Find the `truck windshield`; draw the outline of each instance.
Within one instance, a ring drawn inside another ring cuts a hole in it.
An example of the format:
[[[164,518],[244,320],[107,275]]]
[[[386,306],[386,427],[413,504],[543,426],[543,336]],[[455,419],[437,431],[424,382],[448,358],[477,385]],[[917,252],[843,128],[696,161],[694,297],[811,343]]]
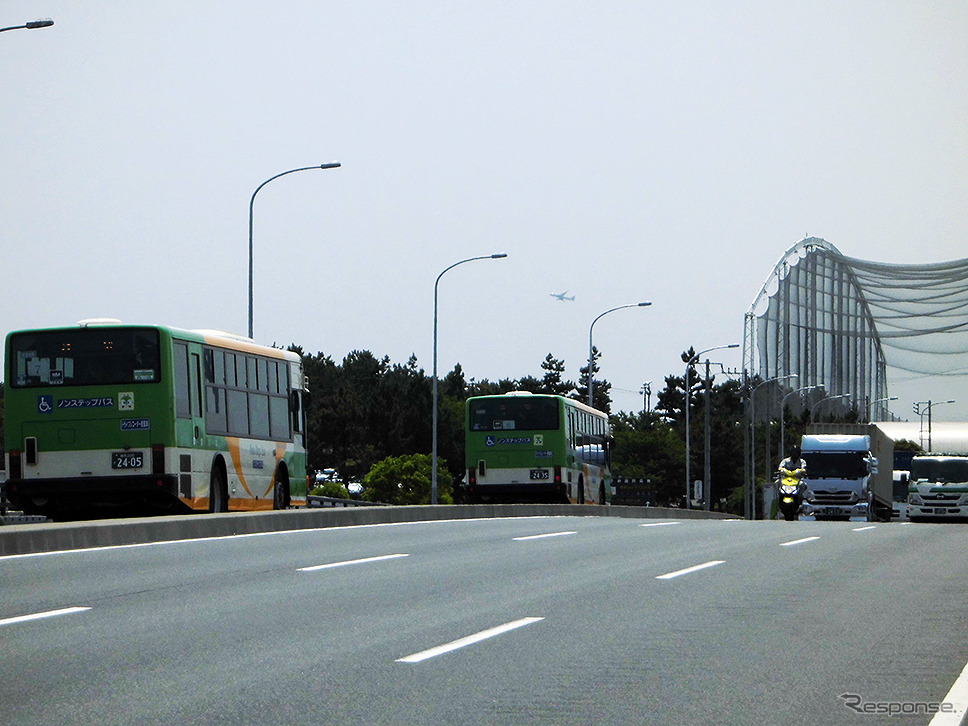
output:
[[[910,481],[923,480],[948,483],[956,482],[961,483],[968,482],[968,458],[915,458],[911,462]]]
[[[807,464],[807,478],[858,478],[868,475],[868,466],[865,460],[867,452],[813,452],[803,451],[802,455]]]
[[[471,431],[495,431],[518,430],[530,431],[543,430],[556,430],[559,426],[558,405],[556,399],[537,397],[504,397],[500,398],[473,400],[470,404],[469,426]]]
[[[160,380],[160,351],[158,331],[150,328],[79,328],[14,334],[11,339],[9,369],[12,373],[10,383],[15,388],[117,384],[150,383]]]

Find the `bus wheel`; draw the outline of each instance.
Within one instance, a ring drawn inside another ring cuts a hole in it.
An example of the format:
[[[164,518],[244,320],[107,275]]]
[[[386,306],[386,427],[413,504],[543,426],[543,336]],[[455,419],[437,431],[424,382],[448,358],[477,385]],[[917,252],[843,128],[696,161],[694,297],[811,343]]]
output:
[[[606,505],[606,497],[604,483],[601,483],[599,491],[599,499],[598,503],[601,505]]]
[[[276,475],[274,490],[273,509],[278,510],[288,509],[290,505],[290,497],[288,473],[284,466],[280,466]]]
[[[227,479],[225,471],[221,463],[217,462],[214,466],[212,471],[210,485],[209,512],[212,513],[228,512],[227,499]]]
[[[576,499],[578,504],[584,504],[584,482],[582,477],[579,477],[578,484],[577,495]]]

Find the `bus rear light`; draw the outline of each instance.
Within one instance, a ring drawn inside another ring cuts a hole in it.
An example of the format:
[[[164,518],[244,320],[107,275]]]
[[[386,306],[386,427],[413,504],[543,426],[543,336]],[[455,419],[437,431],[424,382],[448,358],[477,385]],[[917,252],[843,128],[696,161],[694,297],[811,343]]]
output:
[[[24,442],[25,446],[24,449],[26,464],[29,466],[35,466],[38,462],[38,456],[37,437],[27,437]]]
[[[158,444],[152,445],[152,474],[165,474],[165,449],[164,445]]]
[[[477,474],[475,469],[471,468],[472,469],[468,469],[468,486],[472,487],[476,486],[477,482]]]
[[[554,480],[555,484],[561,484],[562,480],[561,467],[556,465],[554,468]]]

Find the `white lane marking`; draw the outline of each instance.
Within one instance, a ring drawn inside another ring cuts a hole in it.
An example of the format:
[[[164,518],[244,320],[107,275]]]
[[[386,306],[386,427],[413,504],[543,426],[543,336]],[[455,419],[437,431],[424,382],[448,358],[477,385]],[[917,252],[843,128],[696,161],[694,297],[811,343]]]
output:
[[[856,528],[855,528],[851,531],[860,532],[865,531],[872,530],[876,529],[876,526],[870,525],[872,526],[868,526]]]
[[[655,579],[671,579],[722,564],[726,561],[713,560],[702,564],[676,571],[657,576]]]
[[[71,607],[54,610],[3,619],[0,619],[0,626],[4,626],[18,623],[76,613],[91,610],[91,607]]]
[[[958,726],[963,723],[963,719],[968,711],[968,663],[944,698],[942,703],[951,705],[951,710],[947,712],[938,712],[931,721],[929,726]]]
[[[521,627],[543,620],[543,617],[527,617],[488,629],[472,635],[423,651],[396,660],[396,662],[417,663],[452,651],[502,634]]]
[[[326,569],[380,561],[408,557],[410,554],[392,554],[386,555],[325,564],[300,568],[296,571],[305,572],[311,572]]]
[[[682,523],[678,521],[669,521],[667,522],[662,522],[641,524],[638,526],[645,527],[654,527],[667,526],[678,525]]]
[[[789,546],[794,546],[812,541],[818,540],[821,538],[818,536],[812,536],[796,540],[785,542],[780,544],[780,546],[788,547]]]
[[[339,533],[349,530],[376,528],[408,527],[414,525],[427,525],[477,523],[489,523],[497,521],[520,521],[524,519],[561,519],[565,517],[553,515],[535,515],[523,517],[485,517],[461,519],[422,520],[410,522],[393,522],[353,525],[344,525],[227,535],[168,540],[117,545],[94,546],[90,547],[6,555],[0,555],[0,561],[93,552],[186,544],[193,544],[259,537],[285,536],[297,534],[312,534]]]
[[[522,541],[540,539],[554,537],[573,535],[578,533],[575,531],[564,531],[560,532],[535,535],[515,537],[512,539],[515,541]]]

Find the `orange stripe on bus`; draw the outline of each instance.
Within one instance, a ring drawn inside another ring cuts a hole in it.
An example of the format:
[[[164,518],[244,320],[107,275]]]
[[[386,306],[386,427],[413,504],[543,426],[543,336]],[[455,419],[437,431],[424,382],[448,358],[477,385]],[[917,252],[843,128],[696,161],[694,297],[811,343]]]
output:
[[[250,490],[244,476],[241,457],[240,444],[240,440],[236,437],[226,437],[226,441],[229,449],[229,453],[236,473],[243,488],[249,496],[255,496]]]

